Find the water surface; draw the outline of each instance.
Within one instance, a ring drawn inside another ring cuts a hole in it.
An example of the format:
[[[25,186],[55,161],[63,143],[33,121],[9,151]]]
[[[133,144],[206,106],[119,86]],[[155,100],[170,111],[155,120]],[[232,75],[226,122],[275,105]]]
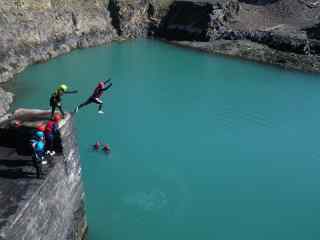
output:
[[[230,240],[238,239],[253,240],[302,240],[320,239],[320,175],[319,125],[320,81],[318,76],[292,72],[273,67],[208,55],[174,47],[155,41],[140,40],[104,47],[75,51],[66,56],[55,59],[46,64],[32,66],[19,76],[14,83],[17,93],[16,107],[47,108],[50,93],[59,83],[67,83],[71,88],[80,90],[79,94],[64,97],[65,108],[72,111],[76,104],[86,99],[98,81],[104,77],[112,76],[114,86],[104,97],[104,115],[98,115],[96,105],[81,109],[77,116],[78,137],[81,149],[81,157],[86,194],[87,211],[90,229],[90,240],[151,240],[175,239]],[[113,152],[108,156],[101,152],[93,152],[90,147],[97,140],[110,144]]]

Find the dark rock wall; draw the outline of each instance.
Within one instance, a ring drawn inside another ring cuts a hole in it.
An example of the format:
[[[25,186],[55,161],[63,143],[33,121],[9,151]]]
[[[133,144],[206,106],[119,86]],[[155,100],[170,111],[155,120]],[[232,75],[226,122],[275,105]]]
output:
[[[81,179],[81,169],[79,159],[79,152],[75,137],[75,133],[72,120],[70,120],[61,128],[61,133],[63,148],[63,157],[56,164],[37,191],[28,201],[23,207],[9,222],[5,227],[1,229],[1,235],[0,239],[11,240],[33,240],[37,239],[56,240],[80,240],[85,234],[87,226],[84,208],[84,194]]]
[[[169,40],[184,41],[208,41],[209,39],[208,33],[209,25],[211,22],[210,15],[213,10],[213,5],[206,3],[196,3],[190,2],[183,1],[179,2],[175,2],[170,6],[169,10],[166,15],[162,18],[159,26],[155,34],[155,36]]]
[[[160,19],[160,23],[155,29],[153,36],[176,42],[183,41],[190,41],[194,43],[185,45],[187,44],[182,43],[183,46],[192,46],[197,49],[204,50],[202,42],[208,42],[207,46],[211,45],[209,52],[215,52],[238,56],[245,58],[279,65],[300,70],[320,72],[320,64],[319,17],[320,4],[310,7],[311,1],[296,0],[266,1],[211,0],[203,1],[186,1],[175,2],[171,5],[165,16]],[[228,49],[224,47],[227,43]],[[232,50],[229,49],[234,46]]]

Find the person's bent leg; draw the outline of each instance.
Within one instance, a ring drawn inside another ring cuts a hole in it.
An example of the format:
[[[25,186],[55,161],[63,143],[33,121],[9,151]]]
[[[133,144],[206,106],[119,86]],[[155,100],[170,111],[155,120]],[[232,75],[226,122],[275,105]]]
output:
[[[83,107],[92,103],[92,101],[90,97],[89,99],[88,99],[83,103],[78,106],[79,109]]]
[[[51,115],[50,119],[53,119],[56,107],[55,103],[54,105],[53,103],[51,106]]]
[[[48,149],[48,151],[52,152],[54,149],[54,143],[53,145],[54,141],[54,137],[53,134],[47,134],[45,135],[46,143],[46,149]]]
[[[102,111],[103,103],[100,103],[99,106],[98,110],[101,111]]]
[[[32,158],[34,167],[35,167],[36,171],[36,175],[39,180],[41,177],[41,171],[40,167],[38,163],[38,159],[36,155],[37,154],[33,154]]]
[[[62,108],[62,105],[60,104],[56,106],[58,107],[58,108],[64,119],[65,115],[65,114]]]
[[[74,111],[76,113],[77,113],[79,109],[93,102],[91,98],[88,99],[84,102],[77,106],[76,107]]]
[[[103,104],[103,101],[98,98],[96,98],[95,97],[94,102],[99,105],[98,109],[98,113],[103,114],[102,108]]]

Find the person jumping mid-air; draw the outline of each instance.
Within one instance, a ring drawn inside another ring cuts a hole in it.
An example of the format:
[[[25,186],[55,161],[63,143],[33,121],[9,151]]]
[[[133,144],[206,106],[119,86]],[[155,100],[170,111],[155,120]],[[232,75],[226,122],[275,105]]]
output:
[[[77,91],[68,91],[68,89],[67,85],[63,84],[59,86],[55,92],[51,95],[50,99],[51,115],[50,119],[53,119],[56,108],[58,108],[64,118],[64,114],[65,116],[63,109],[62,110],[61,98],[63,94],[73,94],[79,92]]]
[[[108,80],[104,81],[102,81],[98,84],[93,93],[86,101],[76,107],[75,112],[78,112],[79,109],[89,104],[94,103],[98,104],[99,105],[98,112],[99,114],[103,114],[104,112],[102,111],[103,101],[100,99],[104,92],[105,91],[109,89],[112,85],[112,83],[109,83],[107,86],[106,84],[111,81],[110,77]]]

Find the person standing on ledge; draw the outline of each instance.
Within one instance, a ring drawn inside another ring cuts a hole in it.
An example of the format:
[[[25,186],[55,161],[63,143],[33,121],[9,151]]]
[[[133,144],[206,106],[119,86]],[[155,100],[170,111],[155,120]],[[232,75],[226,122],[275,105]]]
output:
[[[63,84],[61,84],[51,96],[50,99],[51,115],[50,119],[52,119],[53,121],[55,111],[57,107],[59,109],[63,117],[64,117],[65,114],[62,108],[61,99],[62,95],[65,94],[74,94],[78,92],[77,90],[72,91],[68,91],[68,89],[67,85]]]
[[[53,120],[49,120],[46,125],[45,128],[44,132],[45,134],[45,141],[47,152],[48,154],[52,156],[55,155],[54,146],[55,137],[59,134],[59,123],[62,118],[63,117],[59,114],[55,114]]]
[[[86,101],[76,107],[75,112],[78,112],[79,109],[89,104],[94,103],[99,105],[98,112],[99,114],[103,114],[104,112],[102,111],[103,101],[100,99],[104,92],[105,91],[109,89],[112,85],[112,83],[109,83],[107,86],[106,84],[111,81],[111,78],[107,79],[109,80],[103,81],[102,81],[98,84],[93,93]]]
[[[42,172],[42,165],[48,164],[45,158],[45,150],[44,133],[41,131],[36,131],[35,134],[31,140],[32,154],[32,156],[33,164],[36,170],[37,178],[41,178]]]

